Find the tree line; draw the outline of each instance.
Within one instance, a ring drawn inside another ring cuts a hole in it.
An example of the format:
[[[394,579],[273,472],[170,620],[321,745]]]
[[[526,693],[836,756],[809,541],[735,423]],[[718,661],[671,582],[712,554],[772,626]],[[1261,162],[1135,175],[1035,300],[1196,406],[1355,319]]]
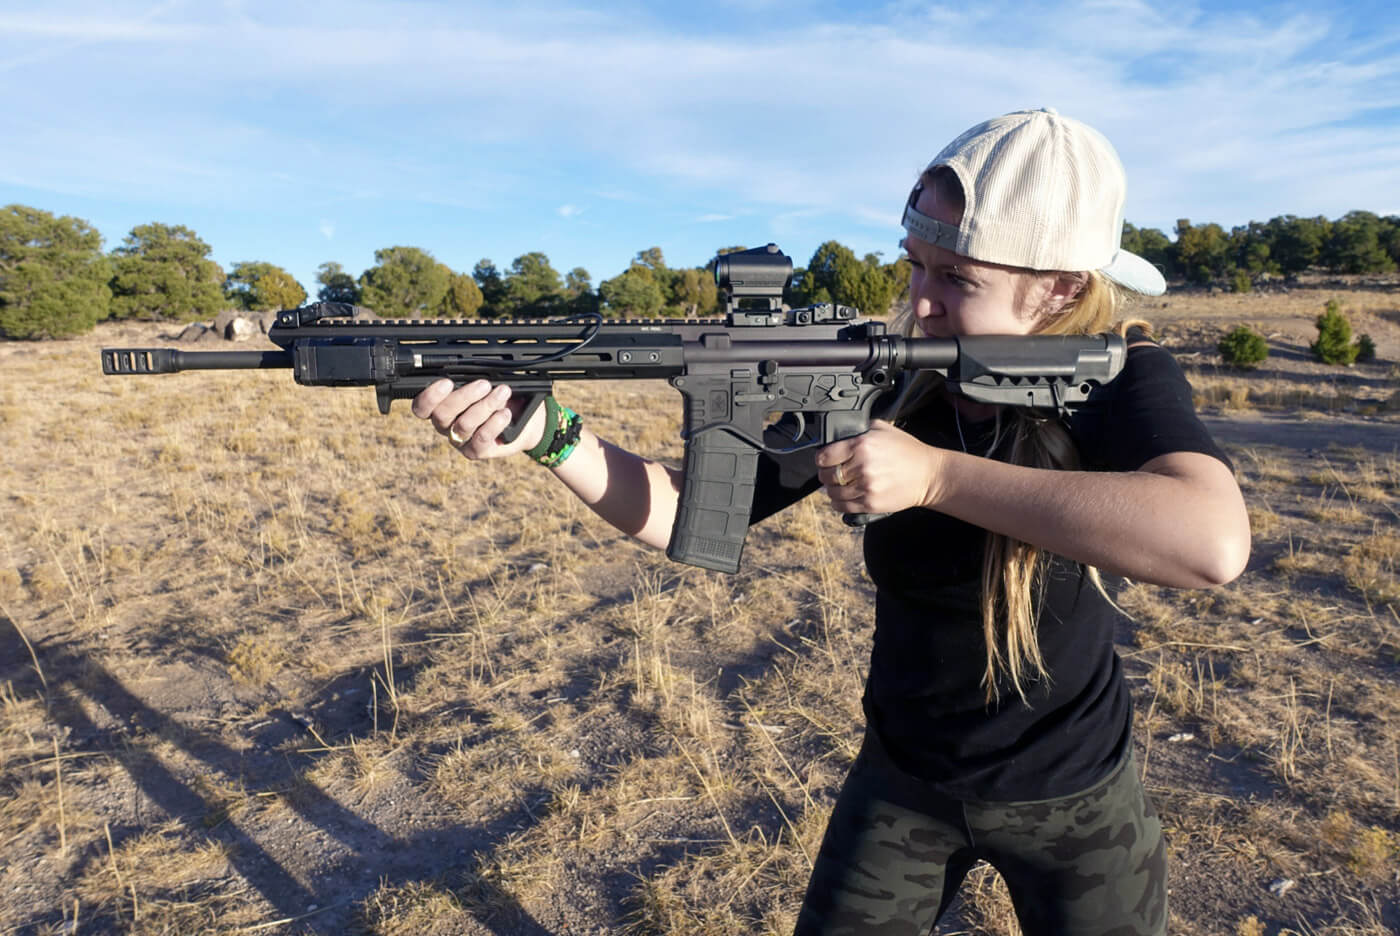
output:
[[[1244,291],[1261,275],[1291,276],[1316,268],[1344,274],[1389,273],[1400,267],[1400,215],[1382,216],[1366,211],[1352,211],[1332,222],[1324,217],[1278,216],[1266,222],[1252,222],[1226,230],[1216,223],[1194,226],[1189,219],[1178,220],[1173,241],[1158,229],[1139,229],[1125,222],[1122,246],[1156,264],[1170,280],[1196,285],[1222,283]]]
[[[12,203],[0,211],[0,336],[13,339],[58,338],[84,333],[103,320],[203,321],[230,307],[259,311],[293,308],[307,302],[307,292],[288,271],[268,261],[237,261],[228,272],[208,257],[213,249],[187,227],[154,223],[136,226],[110,253],[103,253],[101,234],[85,220]],[[454,271],[420,247],[394,246],[376,251],[374,264],[355,277],[336,262],[324,262],[317,271],[317,299],[361,305],[386,318],[534,317],[597,312],[612,317],[707,316],[720,310],[712,267],[670,268],[659,246],[639,251],[626,270],[594,287],[589,272],[578,266],[561,275],[543,252],[525,253],[504,269],[484,258],[469,272]],[[1289,215],[1224,231],[1219,225],[1178,222],[1175,241],[1158,230],[1124,225],[1123,245],[1158,265],[1170,280],[1198,284],[1224,281],[1243,290],[1260,274],[1292,275],[1317,266],[1344,273],[1393,272],[1400,263],[1400,217],[1355,211],[1335,221]],[[819,246],[805,267],[796,268],[788,300],[795,305],[834,301],[882,316],[908,287],[909,266],[902,258],[886,264],[878,253],[860,257],[834,239]],[[745,248],[727,246],[716,254]]]

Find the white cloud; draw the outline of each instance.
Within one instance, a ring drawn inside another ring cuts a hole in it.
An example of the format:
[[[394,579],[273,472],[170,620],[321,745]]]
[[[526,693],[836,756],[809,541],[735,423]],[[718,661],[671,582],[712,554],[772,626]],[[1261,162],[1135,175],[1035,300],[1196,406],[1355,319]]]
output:
[[[715,33],[566,6],[459,10],[450,6],[403,6],[364,1],[342,4],[328,21],[318,8],[263,4],[142,7],[123,18],[108,4],[61,4],[58,12],[6,13],[0,23],[0,91],[15,109],[0,164],[0,180],[51,190],[112,188],[200,199],[280,198],[299,189],[322,205],[364,194],[476,212],[537,197],[564,219],[577,216],[579,191],[644,207],[702,200],[769,215],[779,227],[836,223],[896,233],[898,210],[920,168],[952,136],[981,119],[1019,107],[1049,105],[1095,124],[1115,143],[1129,168],[1129,220],[1160,226],[1179,215],[1231,223],[1294,210],[1337,214],[1400,188],[1400,177],[1383,160],[1400,148],[1396,119],[1367,124],[1366,113],[1400,106],[1400,59],[1391,22],[1353,39],[1344,12],[1254,16],[1136,0],[1086,0],[1044,8],[980,7],[972,13],[904,0],[858,22],[817,22],[811,10],[798,17],[754,17],[752,31]],[[77,42],[85,53],[38,82],[37,65]],[[733,221],[734,212],[710,212],[700,220]]]
[[[698,223],[713,223],[733,220],[736,216],[729,214],[713,213],[709,213],[700,216],[695,219]]]
[[[335,224],[327,220],[322,220],[319,225],[319,232],[328,240],[333,239],[335,235]]]

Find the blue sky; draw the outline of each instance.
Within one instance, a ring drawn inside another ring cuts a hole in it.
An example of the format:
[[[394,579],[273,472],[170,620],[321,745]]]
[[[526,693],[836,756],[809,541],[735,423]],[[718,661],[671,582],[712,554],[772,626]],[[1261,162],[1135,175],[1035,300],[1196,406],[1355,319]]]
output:
[[[701,265],[721,246],[776,242],[802,266],[820,242],[834,237],[857,250],[897,254],[899,212],[912,180],[942,145],[971,124],[1010,110],[1048,105],[1097,126],[1117,146],[1129,173],[1128,221],[1170,232],[1179,217],[1232,225],[1288,213],[1336,217],[1355,208],[1400,214],[1400,3],[1186,5],[1116,0],[1025,5],[719,0],[711,4],[339,2],[0,2],[0,205],[15,202],[90,220],[113,248],[137,224],[155,221],[189,226],[211,245],[216,261],[266,260],[286,267],[313,292],[316,266],[334,260],[358,275],[382,246],[417,245],[462,272],[487,256],[503,267],[526,251],[543,250],[560,273],[581,265],[597,281],[618,274],[639,250],[659,245],[671,266]]]

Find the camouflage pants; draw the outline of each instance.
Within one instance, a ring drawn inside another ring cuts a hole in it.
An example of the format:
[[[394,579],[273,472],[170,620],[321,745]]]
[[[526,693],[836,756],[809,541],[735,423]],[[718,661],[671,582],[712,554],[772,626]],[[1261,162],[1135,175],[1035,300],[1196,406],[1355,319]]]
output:
[[[930,791],[923,782],[898,770],[869,735],[833,810],[797,922],[796,936],[874,936],[921,936],[929,933],[952,900],[966,874],[979,858],[993,865],[1006,881],[1024,936],[1160,936],[1166,932],[1166,857],[1160,821],[1147,799],[1129,754],[1107,779],[1087,791],[1064,798],[1030,803],[981,803],[957,800]]]

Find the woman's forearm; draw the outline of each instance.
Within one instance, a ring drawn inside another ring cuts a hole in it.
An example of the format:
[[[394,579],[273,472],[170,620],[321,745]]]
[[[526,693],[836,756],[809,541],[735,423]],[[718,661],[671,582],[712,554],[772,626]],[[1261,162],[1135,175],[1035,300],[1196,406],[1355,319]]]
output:
[[[944,460],[926,505],[984,528],[1135,580],[1177,587],[1208,587],[1233,580],[1243,569],[1249,555],[1250,533],[1243,500],[1227,466],[1209,456],[1193,453],[1163,455],[1134,472],[1080,472],[1034,469],[941,450],[933,456]]]
[[[605,521],[648,544],[659,548],[667,546],[679,499],[679,473],[604,442],[584,427],[572,453],[551,471]],[[463,456],[474,461],[516,456],[538,445],[547,429],[546,407],[537,408],[517,436],[509,443],[502,442],[499,435],[524,412],[524,400],[512,400],[510,388],[480,380],[458,387],[444,378],[424,389],[413,401],[412,410],[419,418],[430,419],[437,430],[449,438]]]
[[[552,470],[556,477],[596,513],[610,524],[648,545],[663,549],[668,545],[679,499],[680,472],[612,445],[584,428],[575,451],[561,464]]]

